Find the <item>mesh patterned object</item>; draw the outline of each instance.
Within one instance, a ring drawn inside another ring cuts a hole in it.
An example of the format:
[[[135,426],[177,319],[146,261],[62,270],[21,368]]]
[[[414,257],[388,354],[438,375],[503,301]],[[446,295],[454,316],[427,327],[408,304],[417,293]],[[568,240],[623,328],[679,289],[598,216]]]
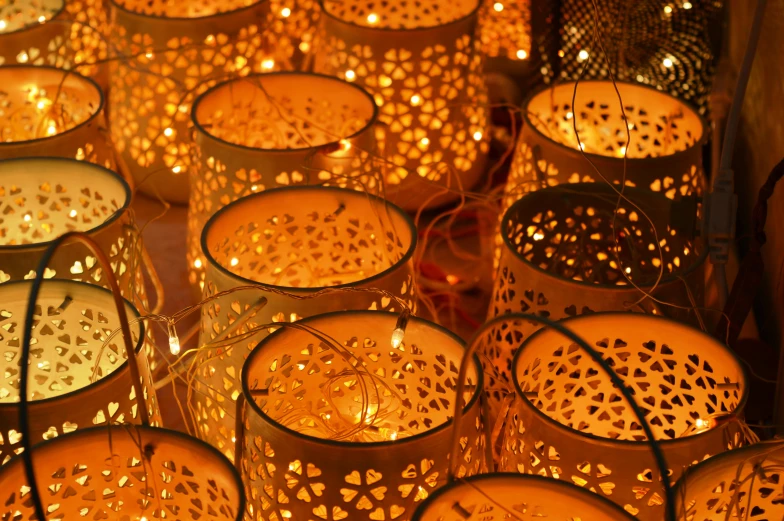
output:
[[[320,18],[320,8],[318,0],[270,0],[270,9],[266,26],[267,30],[273,37],[274,41],[273,45],[275,60],[281,63],[283,70],[306,70],[314,51],[315,36]]]
[[[397,347],[389,346],[397,315],[373,310],[324,314],[299,321],[338,343],[340,351],[306,331],[285,327],[264,339],[250,355],[242,373],[243,392],[248,404],[243,411],[244,426],[242,468],[248,503],[247,518],[257,521],[288,518],[333,521],[345,519],[409,520],[417,504],[446,482],[457,375],[464,349],[463,342],[447,330],[418,318],[410,318],[403,342]],[[462,398],[465,414],[460,426],[462,445],[456,472],[458,478],[478,473],[483,464],[484,444],[479,401],[481,374],[478,358],[474,357],[466,377],[470,389]]]
[[[674,2],[670,0],[604,0],[595,4],[593,0],[563,0],[560,4],[560,30],[559,67],[561,80],[576,80],[589,59],[583,79],[609,79],[609,68],[602,52],[594,42],[594,5],[598,7],[599,27],[604,48],[616,79],[633,81],[656,88],[698,106],[701,114],[705,112],[714,72],[714,59],[710,34],[712,25],[717,22],[724,2],[720,0],[695,0]]]
[[[55,66],[62,69],[75,69],[84,75],[97,78],[103,87],[105,80],[105,69],[96,64],[107,57],[107,42],[108,26],[107,13],[102,0],[14,0],[0,4],[0,65],[10,65],[14,64]]]
[[[195,98],[217,82],[275,66],[274,60],[267,55],[263,29],[269,10],[269,2],[237,0],[226,1],[204,0],[170,2],[163,0],[110,0],[113,23],[112,44],[121,59],[113,60],[111,68],[110,111],[111,131],[118,153],[143,192],[160,196],[169,201],[179,203],[188,203],[188,172],[191,162],[191,138],[190,109]]]
[[[662,195],[628,187],[624,193],[652,219],[653,225],[627,201],[621,201],[617,216],[614,212],[618,196],[606,185],[592,183],[563,185],[527,194],[509,209],[503,219],[501,229],[503,248],[489,312],[489,318],[516,312],[530,313],[554,320],[600,311],[619,311],[628,310],[669,316],[684,322],[698,323],[701,319],[692,308],[704,306],[704,285],[707,253],[689,229],[689,218],[693,222],[698,218],[687,209],[679,216],[679,206]],[[487,382],[492,411],[497,414],[504,395],[511,390],[511,363],[515,351],[523,339],[539,328],[539,324],[511,322],[492,328],[484,338],[480,351],[492,375]],[[655,302],[633,286],[628,279],[661,302]]]
[[[689,469],[679,480],[676,492],[679,521],[724,521],[728,519],[743,521],[771,521],[784,518],[784,495],[780,489],[784,478],[782,471],[784,460],[784,442],[772,441],[753,445],[719,455]]]
[[[380,109],[378,133],[379,153],[386,161],[384,175],[387,198],[409,210],[417,209],[424,204],[431,206],[457,199],[455,191],[471,189],[483,173],[489,143],[487,98],[477,26],[479,3],[475,0],[374,3],[361,0],[341,1],[323,0],[322,42],[315,56],[315,70],[355,82],[372,93]]]
[[[329,311],[356,309],[401,311],[401,304],[391,297],[397,297],[413,309],[415,297],[411,258],[416,245],[416,232],[412,222],[402,210],[374,196],[346,189],[303,186],[273,189],[242,198],[215,214],[205,227],[202,237],[202,248],[207,264],[205,297],[246,285],[256,285],[268,291],[244,291],[227,294],[202,307],[200,345],[210,344],[199,357],[193,399],[202,438],[233,459],[235,401],[240,392],[240,371],[244,360],[268,330],[258,326],[275,322],[290,322]],[[387,291],[388,296],[374,292],[339,291],[312,298],[313,294],[328,288],[350,290],[356,288],[376,288]],[[273,292],[284,291],[294,294],[297,299]],[[266,297],[266,304],[258,308],[258,300]],[[232,325],[242,317],[241,326]]]
[[[374,149],[373,127],[377,111],[372,98],[360,88],[332,77],[303,73],[272,73],[250,76],[220,84],[204,94],[194,103],[193,120],[196,128],[188,223],[188,252],[189,280],[195,291],[201,296],[206,265],[200,246],[201,232],[208,219],[219,209],[243,196],[277,187],[305,184],[332,184],[378,192],[377,179],[372,175],[373,163],[368,152]]]
[[[44,282],[37,305],[30,364],[30,380],[29,431],[35,443],[90,426],[120,423],[139,423],[138,406],[121,334],[116,336],[103,347],[108,338],[120,324],[111,293],[105,289],[73,281],[56,280]],[[0,382],[0,463],[5,464],[13,455],[21,452],[22,430],[19,425],[19,372],[23,326],[32,282],[24,281],[0,285],[0,325],[3,330],[3,378]],[[160,420],[152,379],[145,355],[145,328],[139,321],[131,328],[147,411],[156,423]],[[126,302],[126,312],[131,319],[140,317],[136,309]]]
[[[537,476],[506,474],[492,474],[471,477],[444,487],[432,494],[417,510],[411,521],[471,521],[480,519],[484,521],[505,521],[510,518],[525,521],[543,518],[554,521],[631,521],[635,519],[613,503],[571,484]]]
[[[182,521],[241,521],[245,502],[239,477],[233,467],[212,448],[196,439],[175,431],[132,425],[114,425],[81,430],[33,447],[33,462],[44,510],[52,517],[66,521],[88,519],[170,519]],[[0,470],[0,515],[3,519],[34,520],[35,516],[22,460],[17,458]]]
[[[664,494],[656,464],[641,426],[628,404],[596,362],[578,346],[555,330],[542,329],[522,344],[512,364],[516,397],[505,425],[500,470],[542,475],[575,483],[610,499],[642,521],[661,519],[664,514]],[[728,348],[707,334],[670,319],[643,314],[615,312],[593,314],[563,320],[562,325],[587,341],[628,385],[660,444],[674,483],[685,468],[711,456],[737,447],[745,442],[741,417],[748,393],[744,367]]]
[[[104,96],[98,85],[91,80],[72,71],[68,72],[48,66],[17,65],[0,67],[0,83],[3,87],[0,91],[0,159],[27,157],[62,157],[79,159],[114,169],[115,161],[111,143],[107,136],[104,115]]]

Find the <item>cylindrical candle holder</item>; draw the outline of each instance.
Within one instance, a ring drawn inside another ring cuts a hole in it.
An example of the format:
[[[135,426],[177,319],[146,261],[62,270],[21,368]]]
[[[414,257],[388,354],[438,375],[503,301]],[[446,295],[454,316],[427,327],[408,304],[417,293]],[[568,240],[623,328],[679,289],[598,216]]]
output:
[[[431,206],[458,199],[460,191],[470,190],[483,174],[489,140],[487,99],[477,27],[479,0],[436,1],[427,10],[418,4],[376,3],[360,0],[342,1],[322,0],[322,39],[315,55],[315,70],[355,82],[372,93],[380,109],[378,135],[387,198],[408,210],[416,209],[425,204]]]
[[[267,331],[258,327],[272,322],[294,322],[301,318],[332,311],[363,309],[401,311],[402,306],[397,297],[411,309],[415,303],[412,257],[416,244],[416,230],[405,212],[380,198],[360,192],[332,187],[300,186],[268,190],[242,198],[216,213],[207,224],[202,235],[202,251],[206,258],[207,270],[204,296],[215,298],[202,308],[200,346],[235,342],[234,347],[206,349],[196,363],[194,405],[202,438],[214,445],[230,458],[234,458],[234,401],[240,393],[239,375],[245,358]],[[214,297],[218,293],[249,285],[257,286],[259,290],[245,290]],[[385,295],[371,288],[385,290]]]
[[[137,425],[111,425],[80,430],[37,445],[32,451],[37,487],[41,493],[44,510],[64,521],[82,520],[85,516],[105,518],[115,515],[121,518],[138,520],[168,518],[171,514],[176,519],[209,519],[217,521],[241,521],[245,503],[242,485],[235,469],[210,446],[196,439],[176,431]],[[26,520],[36,516],[30,496],[30,487],[21,458],[16,458],[0,469],[0,514],[4,517],[19,515]]]
[[[519,312],[534,313],[553,320],[599,311],[632,311],[664,315],[686,322],[699,324],[703,321],[704,291],[707,249],[693,236],[697,213],[694,207],[668,199],[661,194],[627,187],[624,192],[628,200],[622,200],[616,213],[617,194],[608,185],[591,183],[562,185],[527,194],[508,209],[501,222],[500,241],[503,245],[488,317]],[[482,346],[483,360],[490,370],[489,399],[493,412],[497,413],[505,391],[511,391],[511,361],[523,338],[539,328],[539,324],[507,323],[490,331]],[[640,208],[651,219],[652,224],[640,212]]]
[[[664,492],[657,466],[642,428],[632,410],[595,361],[560,333],[550,329],[542,329],[525,341],[516,354],[512,366],[516,398],[507,418],[500,464],[500,470],[543,475],[572,482],[607,497],[643,521],[661,519],[663,515]],[[743,444],[741,417],[748,393],[744,367],[728,348],[706,333],[667,318],[637,313],[614,312],[589,314],[564,320],[562,324],[594,347],[632,390],[664,454],[673,484],[689,465]]]
[[[276,66],[273,57],[265,55],[262,32],[269,10],[269,0],[232,0],[224,3],[195,1],[179,2],[132,0],[110,0],[113,29],[111,41],[118,59],[112,61],[109,103],[111,132],[124,166],[139,185],[139,190],[175,203],[187,203],[191,140],[190,107],[196,97],[216,83],[231,77],[245,75],[252,71],[271,70]]]
[[[572,484],[539,476],[496,473],[469,477],[441,488],[429,496],[415,512],[412,521],[464,521],[473,514],[480,513],[483,521],[503,521],[510,518],[510,514],[558,520],[609,521],[634,521],[633,517],[615,504]]]
[[[0,96],[0,159],[47,156],[74,158],[94,163],[113,169],[115,162],[111,141],[108,137],[104,117],[104,96],[99,86],[92,80],[73,71],[67,71],[47,66],[11,65],[0,68],[0,82],[3,86]]]
[[[727,519],[782,519],[784,515],[784,503],[778,490],[784,478],[781,468],[784,463],[784,444],[780,440],[757,444],[723,453],[688,469],[681,478],[675,491],[678,502],[678,519],[700,521],[723,521]]]
[[[360,88],[333,77],[304,73],[270,73],[249,76],[219,84],[201,95],[194,104],[192,117],[195,130],[195,138],[188,222],[188,247],[187,256],[190,284],[201,296],[206,264],[200,248],[201,232],[208,219],[221,208],[242,197],[271,188],[301,184],[329,184],[360,189],[370,192],[378,190],[377,179],[370,174],[373,164],[368,152],[374,149],[373,127],[377,111],[372,97]]]
[[[105,59],[107,49],[105,37],[108,32],[107,13],[102,0],[16,0],[12,3],[0,6],[0,65],[22,64],[27,65],[47,65],[65,69],[77,68],[82,75],[96,76],[101,67],[95,64],[101,59]]]
[[[139,423],[138,406],[121,334],[109,340],[111,333],[119,327],[120,319],[115,309],[111,293],[106,289],[79,282],[57,279],[44,282],[36,307],[36,326],[30,364],[30,378],[29,433],[36,442],[95,425],[122,423]],[[15,335],[6,335],[3,340],[3,371],[5,377],[0,384],[0,441],[0,462],[4,464],[21,450],[22,429],[19,425],[19,387],[20,339]],[[0,285],[0,315],[4,329],[9,332],[22,330],[32,281],[19,281]],[[143,322],[135,322],[131,327],[140,376],[143,383],[144,399],[149,416],[157,423],[160,419],[150,370],[145,354],[151,347],[145,348],[145,328]],[[132,319],[140,317],[137,309],[125,301],[127,315]]]
[[[81,231],[88,234],[110,258],[122,295],[140,309],[148,309],[148,296],[145,289],[143,269],[154,270],[146,256],[130,213],[131,192],[127,183],[117,174],[100,166],[71,159],[42,157],[16,159],[0,161],[0,189],[4,195],[0,200],[3,205],[4,220],[0,229],[0,283],[33,278],[39,262],[51,241],[66,232]],[[60,248],[45,271],[45,278],[69,279],[108,287],[106,276],[89,249],[79,243],[71,243]],[[146,352],[155,366],[153,349]],[[161,295],[156,295],[156,303],[160,303]]]
[[[603,182],[596,169],[609,181],[661,193],[670,199],[692,195],[700,195],[705,187],[705,178],[702,165],[702,145],[708,137],[707,128],[699,114],[685,102],[650,87],[626,82],[596,81],[580,81],[573,104],[575,82],[568,82],[544,88],[533,94],[522,106],[523,126],[511,167],[505,193],[504,210],[526,193],[546,187],[569,183]],[[580,144],[574,130],[575,120]],[[623,102],[622,110],[616,87]],[[627,131],[631,137],[627,148]]]
[[[417,504],[446,482],[457,376],[465,344],[452,333],[428,321],[411,317],[401,344],[390,343],[398,315],[376,311],[350,311],[319,315],[297,322],[308,330],[284,327],[267,337],[251,353],[242,371],[243,398],[242,471],[249,503],[246,518],[257,520],[277,518],[338,520],[343,518],[409,520]],[[460,399],[464,404],[465,415],[459,427],[463,443],[456,478],[478,473],[484,461],[484,440],[479,397],[483,377],[477,357],[473,357],[467,380],[469,390]]]

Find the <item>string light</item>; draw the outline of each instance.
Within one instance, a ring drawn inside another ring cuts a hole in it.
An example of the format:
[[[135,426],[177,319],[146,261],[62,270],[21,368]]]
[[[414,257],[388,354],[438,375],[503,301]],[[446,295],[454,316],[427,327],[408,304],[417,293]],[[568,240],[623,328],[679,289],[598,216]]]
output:
[[[528,53],[524,50],[523,49],[519,49],[516,53],[517,58],[521,60],[525,59],[528,57]]]
[[[670,5],[666,5],[664,8],[665,15],[666,14],[671,14],[672,12],[672,8]]]
[[[663,65],[667,68],[671,68],[673,65],[673,63],[671,59],[669,58],[665,58],[663,61]]]
[[[289,8],[285,7],[280,12],[282,17],[285,18],[289,17],[291,13],[291,11]]]
[[[5,30],[7,25],[5,21],[6,20],[0,20],[0,31]]]
[[[367,17],[367,19],[368,23],[373,24],[377,23],[378,21],[378,15],[375,13],[370,13]]]
[[[493,7],[496,12],[502,12],[504,8],[503,4],[499,2],[496,2]]]
[[[692,4],[691,3],[687,1],[682,4],[682,7],[687,10],[692,8]]]
[[[179,339],[176,330],[175,323],[170,320],[167,325],[167,327],[169,338],[169,347],[171,354],[177,356],[180,352],[181,348]]]
[[[420,96],[415,94],[411,97],[410,101],[413,106],[417,106],[421,104],[421,98]]]
[[[261,66],[262,70],[270,71],[274,68],[275,62],[273,59],[269,58],[262,60]]]
[[[402,343],[404,339],[405,334],[405,330],[407,326],[410,316],[410,310],[406,308],[401,314],[398,318],[395,329],[393,330],[391,338],[391,344],[393,348],[397,349]]]
[[[481,141],[483,137],[483,136],[482,132],[478,131],[476,131],[473,135],[473,139],[476,141]]]
[[[163,132],[166,137],[171,137],[173,134],[174,133],[172,128],[169,127],[164,130],[164,132]]]
[[[175,166],[172,168],[172,172],[175,174],[179,174],[181,170],[181,167],[179,166]]]
[[[346,71],[345,76],[346,80],[351,81],[353,81],[356,77],[356,75],[354,71],[350,69]]]
[[[580,50],[578,54],[578,59],[579,61],[583,61],[589,58],[589,53],[585,50]]]

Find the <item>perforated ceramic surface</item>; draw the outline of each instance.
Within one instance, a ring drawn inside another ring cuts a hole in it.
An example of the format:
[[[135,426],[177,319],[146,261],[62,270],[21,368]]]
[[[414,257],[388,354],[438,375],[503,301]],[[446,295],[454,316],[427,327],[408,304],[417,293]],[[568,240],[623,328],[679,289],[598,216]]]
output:
[[[723,1],[699,0],[676,2],[665,0],[641,0],[628,5],[624,0],[608,0],[598,4],[599,22],[603,43],[616,78],[637,82],[657,88],[691,102],[705,112],[715,69],[710,33],[721,17]],[[573,80],[579,76],[589,56],[590,60],[582,78],[609,79],[608,63],[597,49],[592,56],[579,53],[593,49],[594,21],[594,5],[592,0],[567,0],[561,3],[561,19],[565,21],[560,29],[560,70],[562,79]]]
[[[265,291],[242,291],[220,297],[203,308],[200,343],[204,344],[218,339],[252,333],[231,348],[206,350],[204,357],[210,362],[201,366],[196,384],[201,391],[193,394],[202,437],[233,458],[234,401],[239,393],[239,374],[243,361],[268,330],[259,326],[275,322],[293,322],[302,318],[330,311],[353,309],[400,311],[402,306],[391,296],[399,297],[408,307],[414,308],[415,294],[410,261],[416,239],[413,226],[400,209],[366,194],[338,188],[296,187],[270,190],[241,199],[214,216],[203,232],[203,243],[208,249],[205,296],[249,284],[260,284],[297,295],[297,299]],[[346,288],[378,288],[389,293],[343,291],[310,297],[322,289],[339,285]],[[232,325],[239,316],[250,312],[249,320],[238,327]],[[268,300],[261,310],[253,307],[261,296]]]
[[[101,0],[14,0],[0,5],[0,65],[22,64],[55,66],[62,69],[74,69],[87,76],[103,78],[99,67],[95,65],[98,60],[106,58],[106,34],[108,27],[106,9]]]
[[[0,35],[24,29],[32,25],[43,23],[55,17],[63,8],[64,4],[64,0],[28,0],[23,2],[14,1],[0,6]]]
[[[599,366],[580,347],[553,330],[542,330],[524,343],[512,364],[517,398],[506,424],[501,460],[502,470],[538,474],[570,481],[607,497],[641,519],[658,519],[662,516],[663,492],[642,428],[628,404]],[[588,315],[566,320],[561,323],[587,341],[631,388],[657,440],[670,442],[661,445],[674,482],[686,466],[718,453],[735,448],[744,442],[738,421],[747,393],[745,374],[740,363],[728,349],[706,334],[668,319],[641,314],[609,313]]]
[[[389,346],[397,315],[380,312],[345,312],[317,316],[299,322],[334,338],[344,351],[340,354],[307,332],[286,327],[266,339],[253,351],[242,373],[246,399],[255,399],[255,405],[246,409],[242,468],[251,519],[260,520],[288,518],[322,520],[357,519],[409,519],[416,505],[445,482],[451,429],[444,426],[453,413],[457,372],[463,352],[463,343],[447,331],[420,319],[410,320],[403,343],[397,349]],[[467,411],[461,425],[462,447],[457,474],[461,476],[476,474],[482,465],[484,444],[478,399],[478,362],[475,358],[467,376],[470,390],[464,397]],[[362,432],[348,433],[362,422],[368,425]],[[254,389],[267,389],[268,396],[254,396]],[[363,402],[363,383],[367,390],[368,400]]]
[[[153,519],[229,521],[239,521],[244,503],[239,479],[229,462],[201,442],[178,432],[139,426],[116,426],[89,429],[71,434],[33,448],[34,464],[44,507],[50,514],[66,521],[88,518],[107,519],[113,516],[130,519]],[[18,459],[0,470],[0,516],[6,519],[31,520],[35,518],[22,462]]]
[[[569,82],[537,92],[526,104],[525,123],[513,160],[507,185],[504,206],[505,210],[524,194],[544,187],[570,183],[602,182],[589,161],[580,152],[587,154],[605,178],[614,182],[662,193],[671,199],[701,194],[705,186],[701,147],[706,131],[698,113],[683,102],[671,96],[647,87],[626,83],[617,83],[623,104],[623,112],[612,81],[583,81],[578,84],[576,100],[573,107],[574,82]],[[573,129],[577,121],[577,136]],[[624,152],[628,158],[624,167]]]
[[[531,0],[495,0],[485,2],[482,8],[480,20],[482,48],[487,56],[496,57],[503,57],[514,60],[525,60],[531,55]]]
[[[355,86],[333,78],[301,73],[255,75],[221,84],[200,98],[195,107],[196,142],[191,181],[188,234],[189,240],[188,261],[191,285],[201,294],[206,263],[200,247],[201,232],[208,219],[221,208],[243,196],[277,187],[304,184],[326,184],[378,191],[369,154],[373,146],[372,125],[375,121],[375,108],[372,98]]]
[[[36,309],[29,374],[30,417],[30,431],[35,443],[85,427],[110,423],[136,423],[140,421],[122,336],[118,335],[104,344],[120,324],[110,293],[106,290],[77,282],[49,281],[43,285]],[[0,285],[0,322],[3,377],[0,381],[0,462],[5,463],[12,456],[21,452],[22,431],[18,423],[19,372],[24,315],[31,286],[30,281]],[[150,372],[145,356],[143,328],[137,323],[131,329],[147,409],[154,421],[158,422],[160,418]],[[131,320],[140,315],[127,303],[126,312]]]
[[[678,516],[685,521],[723,521],[727,518],[752,521],[773,521],[784,517],[784,495],[781,491],[781,484],[784,478],[781,471],[784,453],[784,445],[780,442],[774,441],[759,444],[723,454],[690,469],[679,481],[676,493],[678,498]]]
[[[118,175],[99,166],[70,159],[48,158],[25,158],[0,162],[0,282],[34,278],[36,268],[50,241],[69,231],[81,231],[89,234],[109,257],[122,294],[140,308],[148,306],[144,286],[141,255],[137,232],[127,211],[130,201],[130,191],[127,185]],[[86,282],[107,287],[105,276],[97,260],[86,247],[80,244],[70,244],[59,249],[44,273],[45,278],[62,278]]]
[[[680,215],[673,222],[687,229],[691,210],[686,206],[681,214],[674,213],[671,202],[660,194],[627,188],[624,193],[638,208],[626,200],[620,205],[613,232],[613,216],[618,196],[608,188],[594,184],[578,184],[551,188],[528,194],[507,211],[502,224],[502,234],[496,240],[503,245],[488,316],[493,317],[516,312],[530,313],[554,320],[600,311],[637,311],[669,316],[688,323],[699,324],[699,319],[691,307],[703,305],[705,257],[701,244],[689,230],[671,227],[671,215]],[[517,321],[500,324],[489,331],[480,350],[487,356],[483,360],[491,374],[488,385],[492,410],[497,411],[504,396],[510,391],[511,361],[522,340],[539,328],[540,324]],[[658,304],[649,299],[640,300],[643,295],[629,280],[661,301],[675,304],[686,309]],[[652,219],[656,231],[642,214],[640,208]]]
[[[411,2],[381,3],[355,2],[325,3],[323,42],[315,56],[315,70],[351,81],[365,88],[373,95],[380,110],[378,138],[382,156],[391,163],[386,166],[385,181],[390,199],[407,209],[414,209],[423,204],[433,205],[456,197],[442,190],[444,185],[470,189],[481,176],[488,149],[488,121],[486,87],[481,73],[482,61],[476,29],[478,3],[469,0],[454,2],[436,0],[426,4]]]
[[[90,80],[74,72],[64,72],[50,67],[10,66],[0,69],[0,82],[3,86],[0,96],[0,155],[3,159],[34,156],[51,156],[75,158],[113,168],[114,160],[109,142],[104,134],[103,96],[98,86]]]
[[[136,180],[140,180],[155,172],[140,189],[149,193],[157,193],[167,200],[184,203],[188,201],[188,170],[191,164],[191,106],[196,97],[218,82],[255,71],[270,70],[275,67],[275,61],[264,62],[270,58],[262,32],[269,9],[269,3],[262,0],[247,7],[243,0],[232,2],[134,2],[123,7],[114,4],[112,10],[115,26],[111,40],[122,60],[113,60],[111,69],[110,110],[111,132],[118,149]],[[143,14],[126,10],[131,7],[142,10]],[[189,16],[187,20],[171,18],[175,16]]]
[[[539,477],[504,474],[475,476],[445,487],[426,501],[417,511],[413,521],[503,521],[512,517],[521,521],[529,521],[544,518],[555,521],[598,521],[603,520],[630,521],[635,519],[612,503],[569,484]]]

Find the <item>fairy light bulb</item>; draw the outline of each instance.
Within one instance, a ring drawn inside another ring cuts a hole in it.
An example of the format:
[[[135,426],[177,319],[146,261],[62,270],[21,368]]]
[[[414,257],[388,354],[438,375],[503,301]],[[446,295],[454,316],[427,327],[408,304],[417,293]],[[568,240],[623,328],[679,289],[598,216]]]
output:
[[[578,60],[581,61],[588,59],[589,55],[589,53],[585,50],[580,50],[578,54]]]
[[[7,26],[6,21],[4,20],[0,20],[0,31],[5,30]]]
[[[521,60],[526,59],[528,56],[528,52],[522,49],[518,49],[516,53],[516,57]]]
[[[499,2],[495,2],[497,3],[494,3],[493,7],[496,12],[502,12],[504,8],[504,5],[501,3]]]
[[[179,339],[176,330],[176,328],[173,322],[169,322],[168,324],[169,346],[171,354],[177,356],[180,352],[181,348]]]
[[[369,24],[374,24],[378,22],[378,15],[375,13],[371,13],[367,16],[367,20]]]
[[[356,77],[356,75],[354,71],[350,69],[345,72],[345,76],[346,80],[351,81],[353,81]]]
[[[405,334],[405,330],[407,326],[410,316],[410,310],[405,309],[397,319],[396,326],[392,333],[391,338],[391,343],[392,347],[396,349],[400,347],[404,340]]]
[[[287,7],[284,7],[280,12],[282,17],[286,18],[290,16],[291,14],[291,9]]]

